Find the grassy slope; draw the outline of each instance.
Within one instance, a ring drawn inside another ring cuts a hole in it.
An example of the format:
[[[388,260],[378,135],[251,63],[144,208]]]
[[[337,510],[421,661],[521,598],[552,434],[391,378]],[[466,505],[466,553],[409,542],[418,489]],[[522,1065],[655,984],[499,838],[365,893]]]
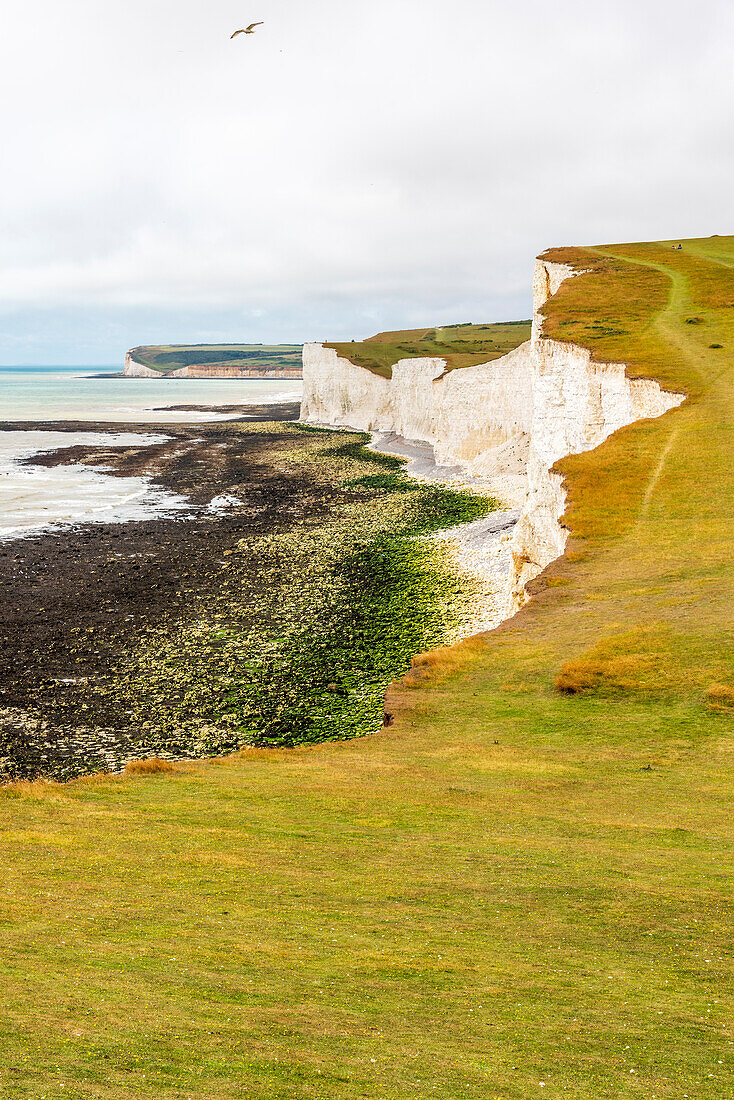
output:
[[[264,369],[275,367],[302,367],[301,345],[186,345],[142,346],[130,350],[135,361],[151,368],[166,372],[193,365],[233,365]]]
[[[445,357],[448,370],[488,362],[501,357],[530,338],[531,321],[520,321],[480,325],[466,324],[433,328],[380,333],[362,342],[331,343],[326,345],[356,364],[386,378],[391,377],[391,366],[402,358],[425,357]]]
[[[537,584],[538,596],[518,618],[487,640],[464,645],[460,665],[419,691],[394,689],[388,702],[397,724],[378,737],[298,751],[260,752],[182,769],[177,777],[86,780],[65,788],[19,789],[0,799],[4,878],[1,970],[7,1008],[0,1046],[0,1096],[136,1098],[501,1097],[732,1097],[734,1003],[731,956],[734,748],[731,715],[707,708],[705,690],[712,681],[734,682],[731,618],[734,581],[731,375],[734,340],[734,238],[685,242],[685,246],[637,245],[558,255],[595,272],[565,285],[548,310],[550,330],[692,394],[687,403],[665,417],[623,430],[594,452],[567,460],[573,550]],[[561,665],[585,655],[602,690],[568,696],[552,687]]]

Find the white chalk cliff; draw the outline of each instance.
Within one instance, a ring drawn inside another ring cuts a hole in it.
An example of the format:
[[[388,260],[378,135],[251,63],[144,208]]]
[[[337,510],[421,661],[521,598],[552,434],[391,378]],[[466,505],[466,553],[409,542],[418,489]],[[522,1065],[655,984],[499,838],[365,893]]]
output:
[[[281,366],[275,366],[266,370],[255,368],[248,369],[239,365],[232,365],[225,363],[203,364],[192,364],[172,370],[157,370],[140,363],[133,358],[132,351],[126,353],[123,373],[128,378],[186,378],[208,379],[221,378],[248,378],[280,380],[301,380],[301,369]]]
[[[624,363],[594,363],[588,350],[543,336],[542,306],[574,272],[570,267],[537,259],[533,283],[534,312],[531,340],[500,359],[482,365],[446,372],[444,359],[404,359],[394,365],[390,381],[357,366],[319,343],[304,346],[302,422],[386,433],[432,444],[437,464],[461,467],[470,478],[478,479],[520,514],[511,538],[512,565],[501,600],[498,622],[523,604],[527,582],[563,553],[568,533],[562,522],[566,497],[563,480],[552,468],[564,456],[593,449],[616,430],[639,419],[657,417],[685,400],[683,395],[666,392],[654,381],[628,379]]]
[[[161,373],[134,360],[130,352],[128,352],[125,358],[124,369],[123,373],[128,377],[143,378],[161,378]]]

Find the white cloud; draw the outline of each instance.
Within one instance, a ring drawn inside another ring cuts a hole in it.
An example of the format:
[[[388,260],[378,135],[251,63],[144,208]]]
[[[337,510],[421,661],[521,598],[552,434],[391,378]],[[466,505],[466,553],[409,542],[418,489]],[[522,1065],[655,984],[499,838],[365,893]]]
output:
[[[393,323],[449,308],[490,318],[526,301],[531,257],[546,245],[727,232],[734,150],[730,141],[734,83],[729,55],[734,23],[728,0],[616,0],[615,5],[592,5],[586,0],[528,0],[511,6],[506,0],[311,0],[218,0],[130,0],[116,7],[91,0],[38,0],[5,12],[0,57],[3,168],[0,177],[0,308],[21,320],[31,310],[193,309],[245,309],[252,324],[292,326],[293,319],[333,313],[333,332],[353,329],[368,317]],[[259,17],[266,21],[255,36],[229,40],[232,29]]]

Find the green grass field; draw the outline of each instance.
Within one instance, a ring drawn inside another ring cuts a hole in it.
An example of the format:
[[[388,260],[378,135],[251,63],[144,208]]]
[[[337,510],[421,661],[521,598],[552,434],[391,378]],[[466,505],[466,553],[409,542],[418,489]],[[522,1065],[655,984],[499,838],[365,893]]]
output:
[[[279,368],[302,369],[302,345],[290,345],[236,344],[232,345],[185,345],[143,346],[132,349],[130,354],[135,361],[163,373],[189,366],[242,367],[265,370]]]
[[[463,324],[427,329],[407,330],[381,333],[361,342],[330,343],[326,345],[356,364],[386,378],[391,377],[393,364],[401,359],[419,357],[440,357],[445,359],[447,370],[476,365],[499,358],[530,338],[531,321],[517,321],[488,324]]]
[[[0,794],[2,866],[0,1097],[17,1098],[272,1100],[576,1097],[584,1100],[728,1098],[734,1096],[734,813],[734,541],[730,538],[734,505],[734,237],[708,240],[558,251],[552,255],[589,272],[566,283],[547,308],[547,332],[690,394],[687,402],[664,417],[625,428],[593,452],[565,460],[572,536],[568,553],[534,583],[535,599],[499,631],[438,657],[424,686],[395,685],[387,699],[395,724],[375,737],[296,750],[251,750],[224,760],[178,766],[174,774],[90,778],[67,786],[21,785]]]

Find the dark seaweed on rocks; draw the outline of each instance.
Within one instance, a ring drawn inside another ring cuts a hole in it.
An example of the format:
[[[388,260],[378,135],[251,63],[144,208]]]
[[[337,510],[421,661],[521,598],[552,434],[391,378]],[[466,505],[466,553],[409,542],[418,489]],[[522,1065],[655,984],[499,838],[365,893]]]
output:
[[[414,654],[457,637],[472,617],[472,583],[458,575],[444,546],[427,537],[434,531],[487,513],[494,505],[486,499],[414,482],[402,473],[401,461],[365,450],[366,435],[343,432],[310,432],[290,423],[243,423],[165,427],[168,442],[122,449],[112,460],[109,450],[72,447],[40,458],[44,465],[76,461],[110,466],[120,475],[146,474],[155,484],[187,495],[192,509],[181,518],[164,517],[122,525],[88,525],[0,545],[0,778],[13,779],[43,775],[64,779],[91,771],[121,768],[127,760],[148,756],[191,757],[225,754],[246,744],[291,745],[364,735],[382,726],[384,688],[407,669]]]

